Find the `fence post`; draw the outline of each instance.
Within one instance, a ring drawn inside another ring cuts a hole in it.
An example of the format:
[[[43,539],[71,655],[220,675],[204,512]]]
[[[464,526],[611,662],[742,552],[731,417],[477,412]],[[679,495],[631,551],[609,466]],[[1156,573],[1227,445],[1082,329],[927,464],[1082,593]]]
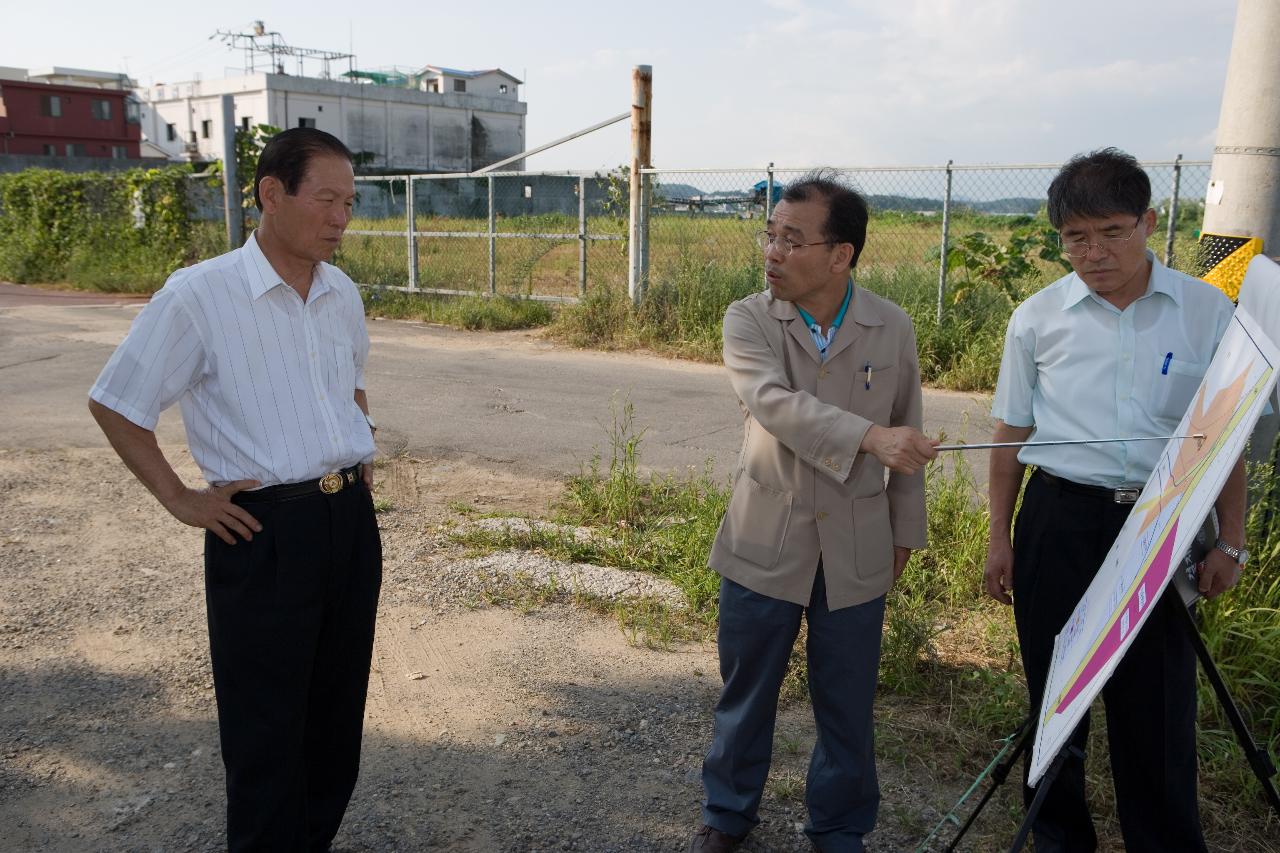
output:
[[[223,135],[223,155],[224,201],[226,221],[226,232],[229,250],[239,248],[243,243],[243,212],[236,158],[236,130],[234,114],[234,96],[227,94],[221,97],[221,116]]]
[[[413,175],[408,175],[406,179],[407,186],[406,193],[406,218],[407,226],[409,287],[416,290],[418,286],[418,254],[416,242],[416,211]]]
[[[496,222],[494,177],[490,174],[487,178],[488,190],[488,275],[489,292],[492,295],[496,295]]]
[[[943,308],[947,281],[949,241],[949,215],[952,192],[953,160],[949,159],[946,168],[945,188],[943,202],[941,243],[940,248],[940,265],[936,313],[936,320],[940,327],[943,317]]]
[[[580,297],[585,297],[587,284],[587,225],[585,196],[586,192],[586,180],[584,176],[578,176],[578,222],[579,260],[578,279]]]
[[[1175,253],[1174,249],[1180,190],[1181,154],[1178,154],[1175,159],[1173,170],[1173,183],[1168,216],[1164,262],[1166,267],[1172,267]]]
[[[648,274],[648,177],[641,172],[650,166],[651,134],[652,69],[650,65],[637,65],[633,70],[632,82],[633,86],[631,117],[631,153],[629,199],[630,213],[628,291],[633,304],[638,305],[642,300]]]
[[[774,175],[774,164],[772,161],[768,164],[767,171],[767,181],[764,210],[766,224],[771,217],[773,192],[775,176]]]

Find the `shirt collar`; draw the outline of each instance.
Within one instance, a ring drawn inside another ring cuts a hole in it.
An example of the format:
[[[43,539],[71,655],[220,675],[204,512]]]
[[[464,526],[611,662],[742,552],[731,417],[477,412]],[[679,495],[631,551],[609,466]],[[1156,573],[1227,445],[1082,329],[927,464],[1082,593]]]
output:
[[[846,292],[838,313],[829,328],[834,329],[839,328],[843,322],[850,305],[853,291],[852,281],[847,283]],[[810,314],[797,304],[796,308],[802,319],[808,327],[812,328],[819,325],[816,321]]]
[[[255,301],[271,290],[279,286],[288,286],[266,257],[257,241],[255,230],[246,241],[241,250],[248,278],[251,297]],[[317,264],[316,270],[308,297],[308,301],[312,301],[327,291],[329,287],[324,271],[324,264]]]
[[[1168,268],[1164,266],[1151,249],[1146,249],[1146,259],[1152,263],[1147,292],[1140,299],[1158,293],[1165,295],[1177,305],[1181,305],[1181,293],[1173,284],[1173,279]],[[1084,299],[1091,296],[1092,292],[1078,274],[1073,273],[1065,289],[1063,306],[1064,310],[1073,307]]]

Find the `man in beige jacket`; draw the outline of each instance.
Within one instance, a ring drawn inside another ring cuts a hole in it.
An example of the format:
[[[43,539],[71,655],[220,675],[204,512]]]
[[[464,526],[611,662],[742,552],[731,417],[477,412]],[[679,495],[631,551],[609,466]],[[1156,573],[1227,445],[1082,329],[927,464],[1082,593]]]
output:
[[[754,825],[770,762],[778,693],[802,617],[808,620],[808,675],[818,732],[805,789],[809,818],[804,831],[820,851],[863,851],[862,837],[873,828],[879,801],[871,721],[886,593],[926,534],[923,466],[936,455],[935,442],[921,434],[922,400],[913,327],[899,307],[853,285],[851,274],[865,243],[868,211],[864,198],[832,177],[818,172],[788,186],[760,238],[769,290],[731,304],[724,320],[724,360],[744,414],[745,435],[730,503],[711,553],[710,564],[721,576],[718,640],[723,690],[715,711],[714,739],[703,765],[704,819],[689,848],[702,853],[734,850]]]

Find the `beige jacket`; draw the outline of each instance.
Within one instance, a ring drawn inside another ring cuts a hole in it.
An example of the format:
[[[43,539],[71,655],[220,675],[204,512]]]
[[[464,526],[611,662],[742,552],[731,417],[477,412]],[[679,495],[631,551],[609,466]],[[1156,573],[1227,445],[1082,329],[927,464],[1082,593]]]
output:
[[[761,594],[807,606],[821,555],[830,609],[837,609],[873,600],[888,591],[893,581],[893,545],[917,549],[927,544],[923,472],[910,476],[891,474],[886,489],[884,468],[874,456],[857,451],[870,425],[922,427],[922,397],[914,332],[910,319],[897,305],[856,286],[850,309],[823,362],[810,333],[793,304],[762,291],[730,305],[723,323],[724,361],[744,414],[745,432],[730,502],[711,552],[709,565],[723,576]],[[869,390],[866,368],[871,367]]]

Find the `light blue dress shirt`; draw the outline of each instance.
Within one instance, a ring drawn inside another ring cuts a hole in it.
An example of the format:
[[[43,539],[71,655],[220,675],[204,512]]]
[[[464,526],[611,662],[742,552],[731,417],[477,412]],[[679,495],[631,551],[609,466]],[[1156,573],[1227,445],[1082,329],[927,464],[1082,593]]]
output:
[[[991,414],[1013,427],[1033,427],[1029,441],[1171,435],[1188,408],[1233,314],[1234,306],[1224,294],[1203,281],[1165,267],[1148,251],[1152,267],[1147,293],[1121,311],[1093,292],[1072,272],[1026,300],[1012,313]],[[1159,440],[1125,443],[1021,448],[1018,460],[1074,482],[1109,487],[1145,484],[1164,448]]]

